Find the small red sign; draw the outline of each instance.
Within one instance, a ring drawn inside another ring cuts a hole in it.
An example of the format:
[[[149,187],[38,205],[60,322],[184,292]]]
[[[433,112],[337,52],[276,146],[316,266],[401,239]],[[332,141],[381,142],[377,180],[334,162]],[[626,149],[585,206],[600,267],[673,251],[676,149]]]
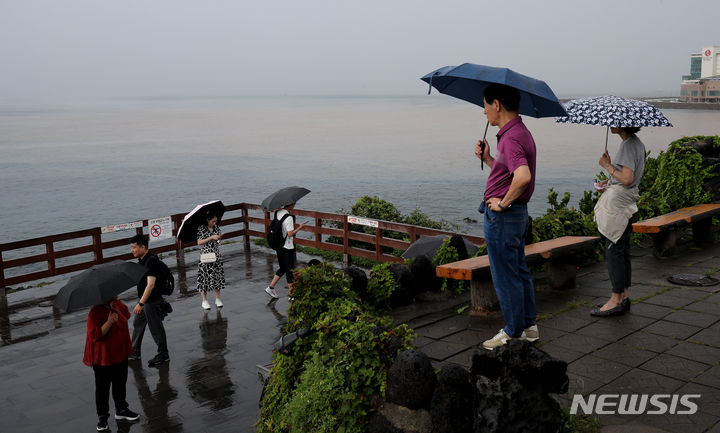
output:
[[[704,53],[705,56],[709,56],[711,55],[711,51],[710,50],[706,50]]]
[[[154,237],[159,237],[162,232],[162,230],[161,226],[157,225],[153,225],[151,229],[151,235]]]

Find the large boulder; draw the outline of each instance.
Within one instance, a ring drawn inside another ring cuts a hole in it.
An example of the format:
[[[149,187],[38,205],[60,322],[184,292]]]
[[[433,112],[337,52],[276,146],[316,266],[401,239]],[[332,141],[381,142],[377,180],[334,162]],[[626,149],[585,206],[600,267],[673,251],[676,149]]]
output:
[[[399,354],[387,374],[386,401],[414,410],[429,407],[437,381],[432,365],[427,355],[420,351],[408,350]]]
[[[474,388],[470,381],[470,374],[466,369],[457,364],[447,363],[442,366],[439,377],[439,384],[435,389],[431,402],[430,412],[432,419],[434,433],[444,433],[467,432],[472,430],[473,422]]]
[[[367,298],[367,292],[368,278],[364,270],[354,266],[349,266],[351,267],[344,268],[343,271],[350,281],[350,288],[353,292],[357,293],[361,300],[365,301]]]
[[[553,358],[527,341],[511,340],[508,344],[492,351],[478,350],[473,357],[471,371],[471,379],[476,388],[476,403],[474,413],[474,432],[505,432],[509,433],[533,431],[557,431],[563,423],[564,414],[558,403],[548,393],[566,393],[568,384],[567,363]]]
[[[406,305],[410,305],[414,300],[413,294],[415,291],[415,279],[409,268],[403,264],[398,263],[390,264],[388,269],[399,286],[391,295],[390,300],[390,307],[395,308]]]
[[[431,291],[440,291],[442,284],[442,280],[436,276],[436,268],[428,257],[423,255],[414,258],[411,263],[410,270],[414,277],[416,294],[420,292]]]

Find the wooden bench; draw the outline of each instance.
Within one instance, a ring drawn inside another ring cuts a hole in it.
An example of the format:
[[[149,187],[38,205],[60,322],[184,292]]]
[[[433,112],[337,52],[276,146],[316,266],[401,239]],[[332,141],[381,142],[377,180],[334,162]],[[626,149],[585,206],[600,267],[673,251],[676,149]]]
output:
[[[577,252],[591,248],[599,241],[600,237],[578,236],[565,236],[558,238],[526,245],[525,250],[526,259],[529,263],[538,260],[547,260],[549,264],[549,277],[551,287],[558,289],[571,288],[575,286],[577,263]],[[489,257],[485,255],[438,266],[435,273],[439,277],[470,281],[471,291],[471,314],[482,314],[500,309],[490,274]]]
[[[702,204],[681,209],[633,224],[633,232],[650,234],[653,239],[655,257],[667,257],[673,254],[677,241],[679,229],[688,224],[692,224],[693,239],[699,246],[712,240],[711,225],[713,216],[720,215],[720,204]]]

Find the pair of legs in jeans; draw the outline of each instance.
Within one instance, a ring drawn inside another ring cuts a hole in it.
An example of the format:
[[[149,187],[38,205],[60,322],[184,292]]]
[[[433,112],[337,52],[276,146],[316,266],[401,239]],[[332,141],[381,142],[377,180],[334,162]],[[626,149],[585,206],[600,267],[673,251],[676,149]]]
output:
[[[517,338],[521,336],[524,330],[536,324],[536,310],[532,277],[526,263],[524,250],[525,246],[525,237],[529,223],[526,204],[514,204],[502,212],[495,212],[485,207],[484,232],[493,283],[506,324],[504,330],[507,335],[513,338]]]
[[[135,356],[140,357],[143,337],[147,326],[158,348],[157,356],[167,358],[169,356],[163,320],[165,313],[163,304],[164,300],[161,298],[151,302],[147,302],[140,313],[136,315],[133,324],[132,344]]]

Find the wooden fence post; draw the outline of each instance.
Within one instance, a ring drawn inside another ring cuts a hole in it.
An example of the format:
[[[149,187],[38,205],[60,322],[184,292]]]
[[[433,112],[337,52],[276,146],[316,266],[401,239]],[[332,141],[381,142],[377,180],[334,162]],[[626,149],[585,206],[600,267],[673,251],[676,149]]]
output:
[[[94,260],[97,265],[103,263],[103,253],[101,232],[101,228],[98,227],[93,229],[92,230],[93,247],[94,255]]]
[[[48,269],[51,275],[56,275],[56,267],[54,249],[54,244],[51,238],[46,243],[46,250],[48,257]]]
[[[0,337],[3,342],[9,343],[11,339],[10,323],[9,316],[9,311],[6,293],[7,288],[0,284]]]
[[[250,250],[250,241],[249,228],[249,224],[248,217],[249,219],[249,214],[246,203],[243,203],[242,207],[243,229],[244,227],[243,243],[244,249],[247,254]]]
[[[346,214],[343,218],[343,262],[344,266],[348,267],[352,266],[352,257],[349,253],[350,243],[349,236],[350,226],[347,219]]]

